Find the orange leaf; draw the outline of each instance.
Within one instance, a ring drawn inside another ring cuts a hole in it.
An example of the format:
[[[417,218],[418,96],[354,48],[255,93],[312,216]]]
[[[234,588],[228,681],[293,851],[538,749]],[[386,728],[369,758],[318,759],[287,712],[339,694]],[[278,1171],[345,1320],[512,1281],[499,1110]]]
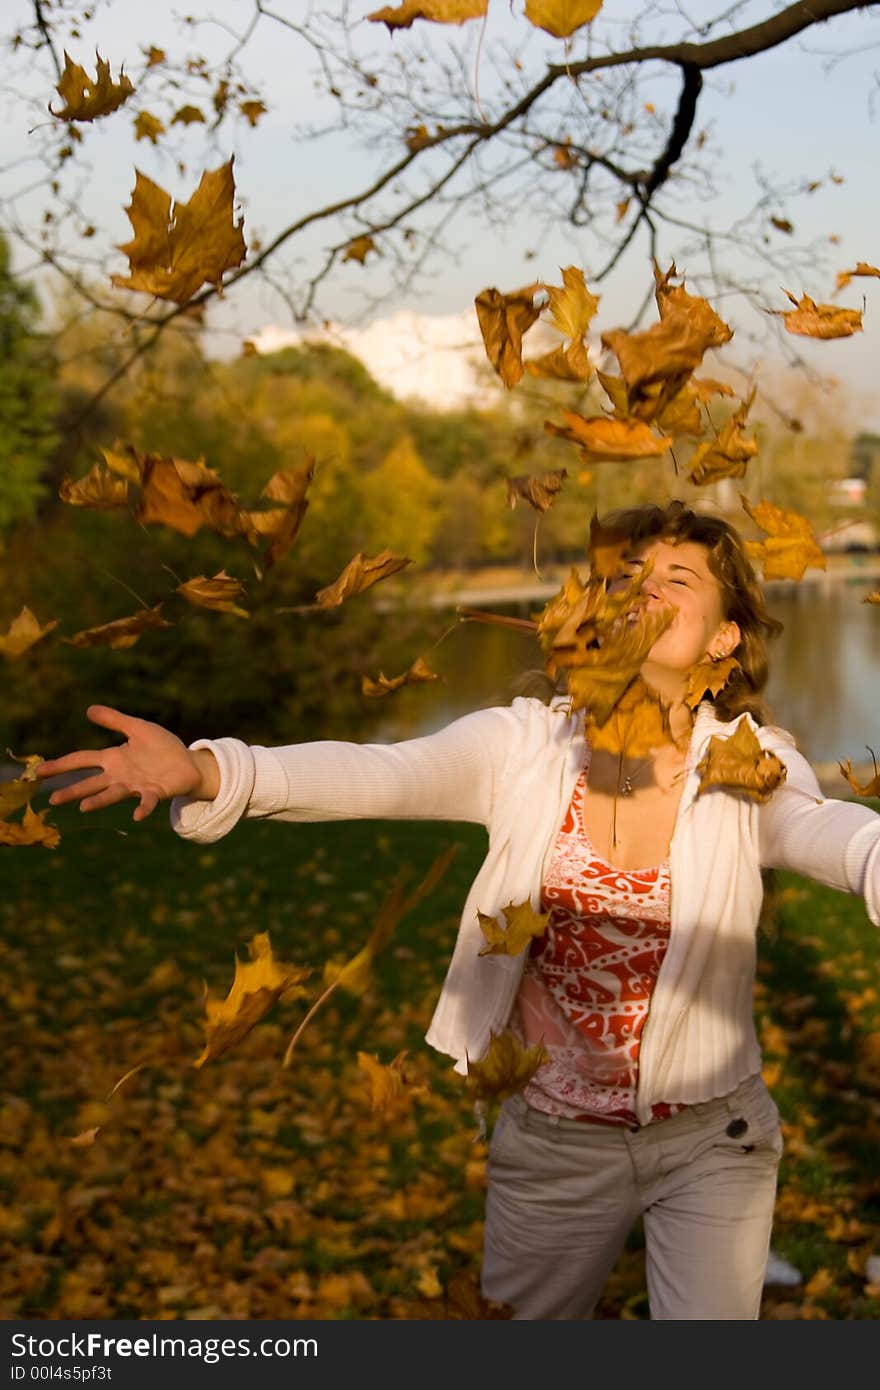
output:
[[[362,265],[364,264],[368,255],[371,251],[379,254],[378,250],[373,239],[370,235],[364,234],[355,238],[348,244],[342,257],[343,262],[355,261]]]
[[[115,620],[103,625],[79,631],[73,637],[61,639],[66,643],[81,648],[108,646],[113,649],[128,649],[136,644],[143,632],[155,628],[165,628],[173,625],[161,617],[161,602],[152,608],[144,609],[132,616]]]
[[[747,439],[742,434],[751,400],[750,398],[737,412],[726,421],[716,439],[699,444],[690,461],[690,480],[698,485],[727,477],[741,477],[745,474],[748,461],[758,453],[758,444],[754,438]]]
[[[537,377],[585,382],[592,376],[592,369],[585,344],[580,340],[576,340],[568,345],[561,345],[552,351],[524,362],[525,370],[531,375]]]
[[[375,681],[366,676],[362,676],[362,692],[365,696],[376,698],[393,693],[405,686],[418,683],[430,683],[440,679],[439,675],[432,670],[422,658],[418,657],[412,665],[400,676],[393,678],[386,678],[382,672]]]
[[[97,65],[95,81],[91,79],[83,68],[73,62],[65,51],[65,67],[55,89],[65,103],[61,111],[54,111],[50,104],[49,111],[57,119],[64,121],[79,121],[88,122],[113,112],[135,91],[132,82],[120,71],[119,82],[112,83],[109,63],[96,55]]]
[[[580,446],[582,457],[586,462],[604,460],[628,461],[641,458],[661,456],[672,442],[671,438],[657,436],[646,423],[632,418],[621,420],[600,416],[586,418],[570,411],[562,410],[565,426],[559,426],[547,420],[544,427],[549,434],[561,437]]]
[[[412,1068],[406,1066],[407,1050],[398,1053],[389,1065],[382,1065],[376,1056],[358,1050],[357,1059],[358,1066],[366,1075],[369,1082],[371,1107],[373,1113],[399,1110],[417,1097],[428,1093],[428,1086],[417,1078]]]
[[[238,108],[241,115],[244,116],[251,128],[256,127],[261,116],[266,113],[267,108],[261,100],[245,100],[240,103]]]
[[[526,0],[525,15],[530,23],[555,37],[567,39],[580,28],[590,23],[597,16],[602,4],[602,0]]]
[[[763,748],[744,714],[738,722],[734,735],[726,736],[712,735],[707,750],[695,768],[701,779],[696,795],[700,795],[714,787],[719,787],[762,803],[768,801],[773,792],[786,778],[786,767],[775,754]]]
[[[825,304],[817,304],[805,293],[799,301],[789,291],[784,292],[796,307],[790,311],[769,311],[783,318],[786,330],[792,334],[826,340],[847,337],[862,329],[861,311]]]
[[[476,312],[487,356],[508,389],[517,384],[523,375],[522,340],[524,334],[538,318],[541,309],[534,304],[535,293],[542,288],[538,283],[506,295],[494,288],[485,289],[475,299]]]
[[[263,489],[261,496],[269,500],[279,502],[284,505],[261,512],[253,511],[242,513],[248,540],[254,545],[269,541],[262,560],[269,567],[273,566],[292,546],[298,535],[309,504],[305,494],[314,476],[315,460],[311,458],[303,468],[276,472]]]
[[[336,607],[347,599],[357,595],[412,563],[409,558],[396,555],[388,549],[384,549],[372,558],[360,552],[348,563],[343,571],[332,584],[321,589],[316,595],[315,602],[321,608]]]
[[[658,746],[672,741],[668,717],[668,705],[637,676],[626,688],[615,704],[605,723],[597,724],[591,716],[588,720],[586,735],[591,748],[637,758],[647,758]]]
[[[762,566],[764,579],[785,578],[800,580],[808,566],[826,569],[826,558],[818,544],[809,521],[796,511],[779,508],[767,502],[760,502],[753,507],[741,493],[742,506],[753,520],[767,535],[762,542],[746,542],[745,547],[751,559]]]
[[[233,158],[215,170],[204,172],[196,191],[187,202],[173,204],[170,195],[139,171],[127,212],[134,234],[132,240],[118,247],[129,259],[130,276],[111,275],[112,283],[117,287],[142,292],[183,305],[205,284],[220,287],[223,273],[240,265],[247,253],[241,229],[242,219],[234,221]]]
[[[191,104],[187,104],[176,111],[171,121],[171,125],[178,124],[182,124],[186,126],[195,123],[205,123],[206,119],[201,109]]]
[[[304,995],[302,982],[310,972],[308,968],[284,964],[274,957],[268,933],[257,933],[248,944],[249,961],[243,962],[236,956],[233,983],[225,1000],[211,998],[205,991],[206,1028],[207,1040],[203,1051],[193,1064],[198,1067],[222,1054],[245,1037],[276,1002],[283,998],[298,998]]]
[[[836,279],[836,291],[840,291],[855,277],[871,277],[880,278],[880,268],[863,262],[858,262],[854,270],[838,272]]]
[[[249,527],[234,495],[226,489],[217,473],[204,465],[201,460],[193,462],[147,454],[140,457],[142,495],[136,513],[136,519],[143,524],[163,524],[190,538],[205,526],[225,536],[237,536]]]
[[[707,660],[696,664],[688,673],[688,682],[684,697],[684,701],[691,710],[695,710],[707,694],[713,698],[727,685],[733,673],[740,668],[740,663],[733,657],[727,657],[714,661]]]
[[[398,7],[386,6],[365,16],[369,21],[385,23],[391,34],[397,29],[408,28],[418,19],[445,24],[461,24],[471,19],[485,16],[489,0],[404,0]]]
[[[880,796],[880,771],[877,766],[876,758],[872,749],[868,747],[867,751],[871,754],[874,770],[874,775],[866,784],[862,785],[858,782],[853,774],[851,761],[847,759],[838,763],[841,773],[858,796],[869,797],[875,797]]]
[[[41,845],[49,849],[54,849],[60,842],[60,834],[56,828],[46,822],[47,810],[35,814],[29,805],[25,809],[23,819],[19,822],[0,820],[0,845],[15,846]]]

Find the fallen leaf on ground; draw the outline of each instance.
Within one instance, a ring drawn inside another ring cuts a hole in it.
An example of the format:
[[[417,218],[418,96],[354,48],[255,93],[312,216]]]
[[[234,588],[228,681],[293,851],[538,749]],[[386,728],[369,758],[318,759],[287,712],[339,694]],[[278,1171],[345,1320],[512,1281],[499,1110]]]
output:
[[[747,718],[744,714],[738,722],[735,732],[729,736],[712,735],[707,750],[697,765],[696,770],[701,779],[695,795],[701,794],[715,787],[743,795],[760,803],[765,803],[787,775],[785,766],[775,754],[762,748],[757,736],[750,726]]]

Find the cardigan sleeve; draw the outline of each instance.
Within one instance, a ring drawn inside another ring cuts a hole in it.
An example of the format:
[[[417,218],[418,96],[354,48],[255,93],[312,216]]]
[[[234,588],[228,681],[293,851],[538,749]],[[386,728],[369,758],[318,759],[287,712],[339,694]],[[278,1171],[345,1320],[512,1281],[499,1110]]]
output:
[[[182,837],[206,844],[228,833],[243,818],[273,818],[298,822],[373,818],[466,821],[489,825],[499,774],[512,747],[516,747],[519,721],[514,708],[500,707],[467,714],[433,735],[391,744],[359,744],[326,740],[271,748],[248,745],[236,739],[198,740],[191,749],[207,748],[215,754],[220,772],[220,791],[212,802],[176,797],[171,804],[171,827]]]
[[[762,745],[775,751],[787,767],[786,779],[759,810],[761,866],[791,870],[831,887],[863,896],[870,921],[880,926],[880,816],[869,807],[856,802],[825,798],[809,762],[789,742],[762,737]]]

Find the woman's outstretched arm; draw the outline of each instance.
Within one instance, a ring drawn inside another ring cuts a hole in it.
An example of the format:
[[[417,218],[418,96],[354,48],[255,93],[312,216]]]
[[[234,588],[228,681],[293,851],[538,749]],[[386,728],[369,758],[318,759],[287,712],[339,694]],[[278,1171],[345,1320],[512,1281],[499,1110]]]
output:
[[[131,797],[139,799],[132,818],[136,821],[144,820],[161,801],[184,795],[207,801],[216,796],[220,781],[216,760],[208,749],[190,751],[176,736],[160,725],[128,715],[104,705],[92,705],[85,711],[91,722],[122,735],[124,742],[99,750],[79,750],[53,760],[44,761],[37,769],[37,776],[43,779],[76,771],[94,770],[94,775],[53,791],[49,801],[54,806],[78,800],[82,811],[99,810]]]

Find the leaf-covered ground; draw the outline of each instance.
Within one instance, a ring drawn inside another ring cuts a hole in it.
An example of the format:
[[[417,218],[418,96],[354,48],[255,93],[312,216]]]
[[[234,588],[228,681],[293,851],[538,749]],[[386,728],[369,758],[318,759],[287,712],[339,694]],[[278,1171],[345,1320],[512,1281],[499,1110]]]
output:
[[[5,849],[0,959],[5,1086],[0,1119],[0,1318],[430,1318],[490,1316],[477,1302],[485,1149],[462,1081],[422,1041],[454,937],[457,911],[483,849],[483,833],[470,827],[423,824],[245,825],[219,846],[196,847],[177,841],[161,814],[134,828],[126,810],[102,815],[55,814],[63,837],[59,849]],[[805,1272],[801,1288],[765,1291],[765,1318],[878,1318],[880,1289],[865,1282],[865,1260],[880,1253],[880,941],[858,900],[783,877],[776,934],[764,940],[756,1003],[770,1080],[783,1113],[787,1140],[774,1236],[774,1247]],[[456,840],[462,847],[441,884],[401,926],[378,960],[371,989],[359,999],[335,993],[306,1028],[286,1069],[282,1055],[310,1000],[283,1001],[233,1050],[198,1070],[191,1064],[203,1049],[203,985],[222,997],[231,983],[234,959],[256,932],[267,931],[280,959],[312,965],[315,998],[327,958],[347,959],[366,940],[376,911],[399,871],[409,868],[414,886],[441,849]],[[401,1113],[373,1114],[359,1049],[389,1063],[405,1047],[430,1088]],[[599,1308],[603,1318],[646,1318],[641,1239],[635,1230]],[[70,1142],[98,1126],[93,1144]]]

